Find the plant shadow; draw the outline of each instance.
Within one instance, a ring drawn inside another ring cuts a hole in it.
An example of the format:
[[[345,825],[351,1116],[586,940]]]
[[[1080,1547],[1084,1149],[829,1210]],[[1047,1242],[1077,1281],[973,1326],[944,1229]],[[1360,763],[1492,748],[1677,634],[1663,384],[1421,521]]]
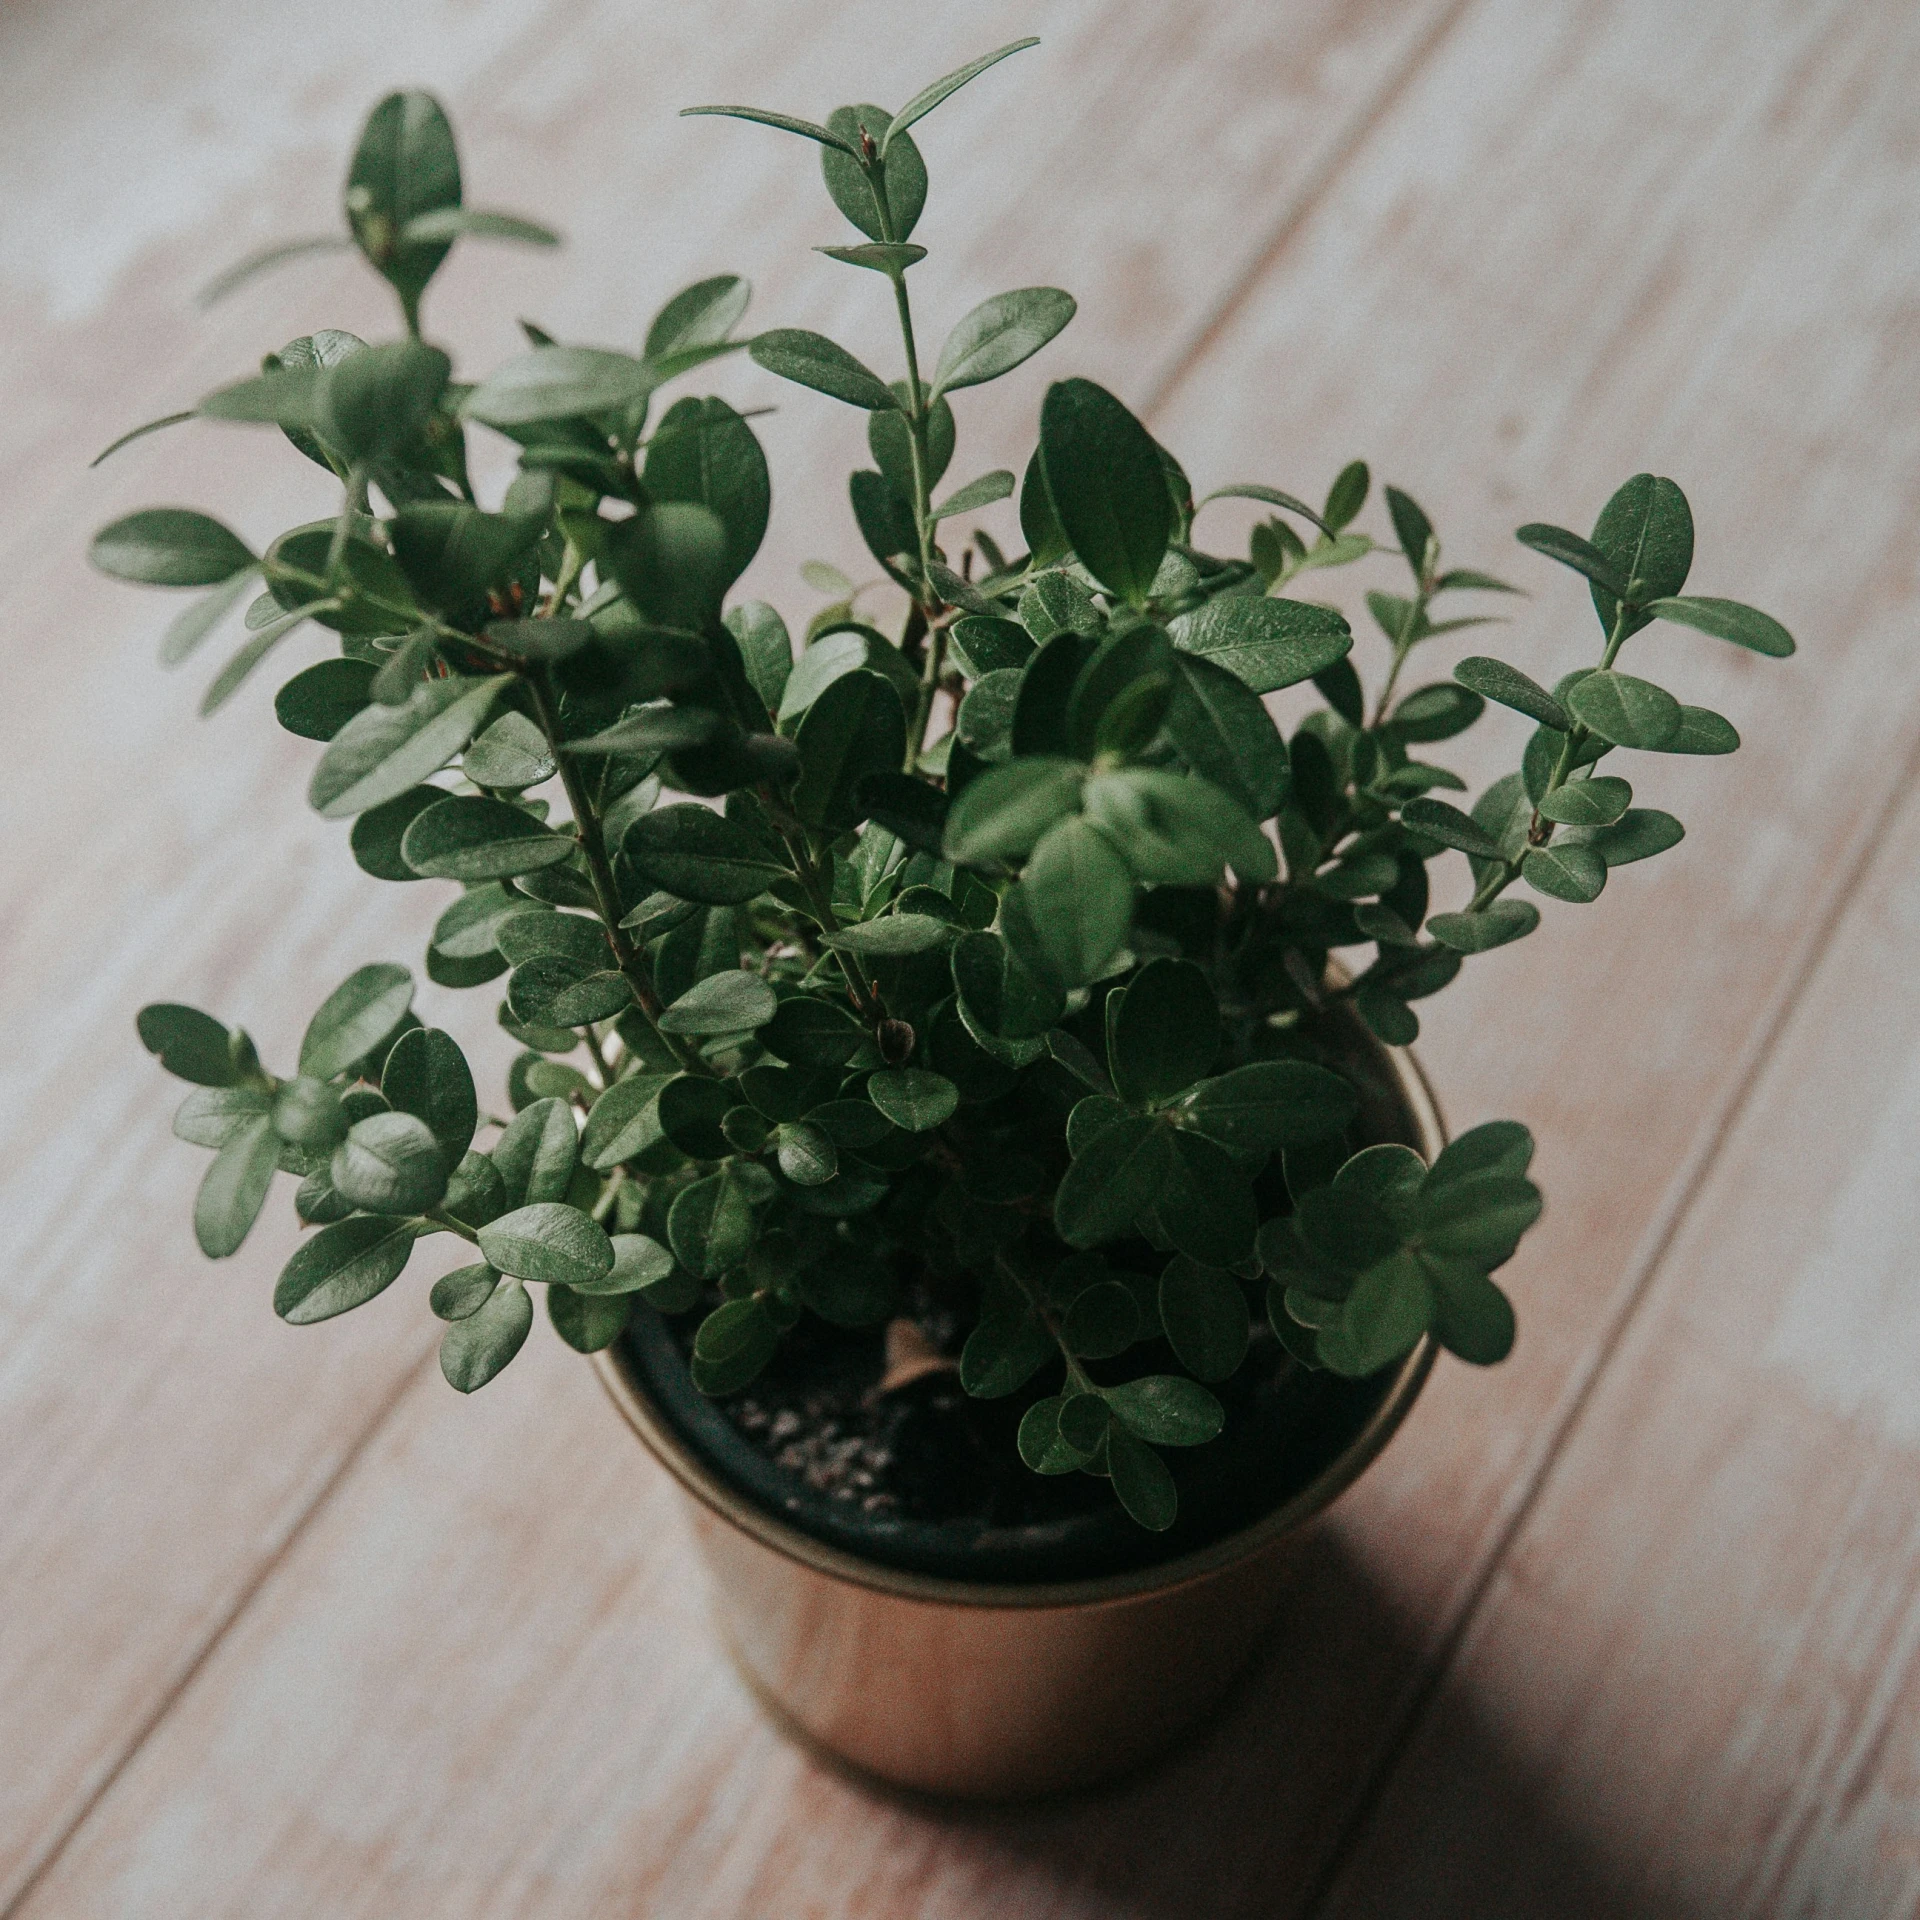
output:
[[[917,1804],[918,1815],[944,1828],[949,1845],[976,1858],[988,1881],[1039,1881],[1054,1892],[1045,1910],[1153,1920],[1305,1920],[1305,1915],[1472,1920],[1705,1920],[1712,1909],[1654,1886],[1634,1831],[1602,1836],[1574,1826],[1550,1804],[1543,1783],[1474,1704],[1446,1691],[1430,1710],[1447,1769],[1443,1803],[1427,1831],[1385,1848],[1373,1810],[1359,1805],[1361,1786],[1377,1763],[1375,1730],[1398,1722],[1417,1662],[1414,1638],[1381,1582],[1331,1528],[1320,1527],[1302,1541],[1287,1596],[1258,1658],[1219,1713],[1184,1745],[1147,1770],[1109,1786],[1027,1807],[968,1809]],[[1352,1873],[1333,1871],[1357,1821],[1359,1868]],[[1314,1648],[1311,1665],[1289,1658],[1289,1649]]]

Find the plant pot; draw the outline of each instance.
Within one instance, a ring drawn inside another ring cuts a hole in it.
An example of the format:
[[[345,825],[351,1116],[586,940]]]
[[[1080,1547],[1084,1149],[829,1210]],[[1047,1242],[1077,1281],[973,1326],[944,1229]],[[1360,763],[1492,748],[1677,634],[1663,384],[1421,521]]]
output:
[[[1276,1499],[1253,1520],[1207,1539],[1205,1513],[1161,1537],[1132,1527],[998,1529],[902,1522],[840,1510],[749,1445],[687,1382],[671,1337],[655,1315],[594,1361],[603,1383],[634,1431],[691,1496],[690,1523],[711,1579],[717,1627],[744,1677],[784,1728],[859,1771],[901,1788],[974,1800],[1022,1799],[1080,1786],[1138,1767],[1194,1727],[1247,1664],[1281,1599],[1291,1541],[1357,1477],[1392,1437],[1423,1386],[1437,1350],[1428,1338],[1395,1367],[1367,1381],[1340,1382],[1288,1438]],[[1369,1045],[1380,1114],[1368,1130],[1435,1154],[1446,1135],[1430,1089],[1412,1056]]]

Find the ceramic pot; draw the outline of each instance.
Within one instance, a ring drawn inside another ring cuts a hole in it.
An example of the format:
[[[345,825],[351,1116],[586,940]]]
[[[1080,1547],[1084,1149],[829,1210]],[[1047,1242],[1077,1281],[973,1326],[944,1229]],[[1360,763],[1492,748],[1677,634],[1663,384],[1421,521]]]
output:
[[[882,1524],[801,1492],[685,1383],[677,1348],[656,1328],[594,1357],[602,1382],[640,1439],[686,1490],[692,1530],[711,1579],[716,1626],[744,1676],[783,1727],[858,1770],[901,1788],[976,1800],[1027,1798],[1079,1786],[1135,1768],[1184,1735],[1222,1698],[1268,1628],[1284,1587],[1289,1545],[1379,1454],[1406,1416],[1430,1371],[1436,1348],[1425,1339],[1401,1364],[1367,1382],[1343,1383],[1289,1446],[1294,1484],[1251,1523],[1167,1557],[1064,1578],[1058,1543],[973,1534],[962,1555],[945,1550],[934,1528]],[[1377,1095],[1390,1123],[1370,1130],[1434,1155],[1446,1136],[1428,1085],[1409,1054],[1373,1047]],[[1112,1530],[1136,1560],[1156,1551],[1155,1537]]]

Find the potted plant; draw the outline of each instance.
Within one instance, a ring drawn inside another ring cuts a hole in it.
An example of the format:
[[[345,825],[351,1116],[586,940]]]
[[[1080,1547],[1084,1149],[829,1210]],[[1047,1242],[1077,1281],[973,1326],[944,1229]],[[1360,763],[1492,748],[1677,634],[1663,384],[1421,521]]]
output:
[[[809,140],[854,238],[819,250],[885,290],[901,329],[900,379],[810,331],[737,336],[748,287],[722,275],[672,297],[633,354],[528,335],[528,349],[473,385],[422,335],[421,296],[462,237],[551,242],[544,228],[463,205],[452,131],[430,97],[396,93],[374,109],[347,175],[347,237],[273,250],[224,280],[318,245],[356,245],[400,299],[401,338],[304,335],[176,419],[266,423],[339,480],[338,512],[254,548],[197,510],[155,507],[103,529],[92,558],[116,578],[203,591],[168,628],[162,658],[182,660],[243,606],[247,635],[203,700],[209,713],[296,630],[327,643],[275,696],[280,724],[320,744],[308,797],[377,880],[444,882],[424,969],[443,988],[506,983],[498,1020],[520,1048],[493,1118],[453,1037],[418,1018],[405,966],[364,965],[315,1011],[290,1071],[205,1012],[149,1005],[139,1036],[190,1091],[174,1131],[213,1153],[193,1213],[204,1253],[233,1255],[282,1171],[312,1231],[278,1278],[275,1310],[306,1325],[371,1302],[430,1250],[445,1377],[470,1393],[514,1359],[535,1317],[530,1288],[683,1483],[746,1671],[803,1730],[888,1778],[954,1792],[1019,1793],[1090,1778],[1151,1753],[1218,1695],[1270,1617],[1279,1549],[1392,1435],[1440,1346],[1481,1365],[1508,1353],[1514,1314],[1494,1278],[1540,1210],[1525,1127],[1490,1121],[1447,1143],[1409,1057],[1418,1001],[1540,922],[1532,895],[1590,905],[1617,868],[1672,848],[1681,823],[1635,802],[1618,755],[1731,752],[1735,728],[1620,666],[1623,644],[1658,619],[1781,657],[1792,639],[1751,607],[1687,594],[1692,520],[1674,482],[1638,474],[1607,501],[1589,538],[1535,524],[1519,540],[1589,578],[1601,638],[1552,689],[1491,656],[1406,686],[1425,642],[1481,623],[1506,581],[1449,563],[1426,512],[1385,488],[1391,543],[1357,530],[1370,476],[1351,464],[1318,507],[1261,483],[1205,493],[1113,394],[1074,377],[1046,388],[1032,457],[950,488],[957,398],[1024,365],[1073,318],[1067,293],[1028,287],[984,301],[926,352],[910,295],[927,174],[911,128],[1024,41],[947,75],[896,113],[848,105],[818,124],[745,107],[704,108]],[[742,347],[761,369],[864,413],[870,461],[849,482],[875,584],[808,569],[832,599],[795,646],[778,611],[729,596],[767,527],[771,484],[749,419],[718,398],[655,396]],[[1520,762],[1477,797],[1425,754],[1496,707]],[[1378,558],[1398,585],[1364,594],[1384,641],[1362,679],[1347,617],[1321,599],[1335,570]],[[1243,556],[1209,551],[1204,509],[1225,497],[1268,507]],[[492,506],[476,497],[466,449],[482,431],[512,444],[518,471]],[[1321,702],[1285,736],[1264,697],[1293,687]],[[975,528],[976,515],[1017,495],[1018,541]]]

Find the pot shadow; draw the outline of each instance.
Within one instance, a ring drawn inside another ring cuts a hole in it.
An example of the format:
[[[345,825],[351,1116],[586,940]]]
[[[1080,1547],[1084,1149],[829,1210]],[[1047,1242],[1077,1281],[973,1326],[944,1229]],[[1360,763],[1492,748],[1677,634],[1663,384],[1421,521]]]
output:
[[[1437,1740],[1445,1777],[1418,1814],[1425,1830],[1387,1846],[1376,1808],[1356,1806],[1357,1786],[1377,1763],[1372,1732],[1397,1720],[1417,1661],[1415,1641],[1384,1588],[1350,1548],[1324,1527],[1302,1541],[1282,1609],[1253,1666],[1221,1709],[1172,1754],[1123,1781],[1028,1807],[960,1808],[915,1802],[914,1813],[943,1829],[950,1848],[975,1858],[987,1882],[1038,1883],[1052,1894],[1045,1911],[1098,1913],[1106,1920],[1304,1920],[1304,1915],[1473,1920],[1703,1920],[1715,1910],[1658,1885],[1633,1827],[1599,1835],[1549,1804],[1546,1783],[1472,1703],[1450,1689],[1431,1705],[1423,1737]],[[1357,1832],[1352,1870],[1332,1871]],[[1290,1656],[1301,1647],[1315,1650],[1312,1664]]]

